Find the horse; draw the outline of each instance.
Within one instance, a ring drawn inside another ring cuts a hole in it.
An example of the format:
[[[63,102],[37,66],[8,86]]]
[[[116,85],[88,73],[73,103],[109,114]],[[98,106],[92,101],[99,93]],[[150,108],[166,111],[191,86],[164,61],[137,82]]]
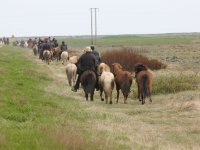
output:
[[[33,52],[36,57],[38,53],[38,47],[36,43],[33,47]]]
[[[66,60],[69,60],[69,56],[67,51],[63,51],[61,54],[61,60],[63,65],[66,65],[64,64],[68,61]]]
[[[104,100],[102,96],[103,91],[104,92],[106,101],[106,105],[108,102],[108,97],[110,97],[110,104],[112,104],[112,92],[114,88],[114,77],[113,73],[110,72],[110,68],[107,64],[103,63],[100,63],[98,70],[101,75],[100,76],[99,81],[99,85],[100,93],[101,101],[105,101]]]
[[[28,48],[28,44],[29,43],[25,42],[24,47],[27,48]]]
[[[69,63],[68,63],[66,67],[66,71],[68,82],[70,86],[74,86],[76,80],[76,76],[77,68],[75,64]]]
[[[62,52],[60,48],[61,47],[57,47],[53,49],[53,57],[58,61],[60,61],[61,58],[61,54]]]
[[[118,63],[113,63],[112,66],[113,66],[113,70],[115,78],[116,87],[117,93],[117,101],[116,101],[118,104],[119,94],[119,93],[120,88],[122,92],[124,97],[124,101],[125,105],[127,103],[127,99],[131,89],[132,81],[132,76],[130,72],[128,71],[124,71],[122,70],[122,66]]]
[[[78,56],[72,56],[69,58],[69,62],[72,63],[76,65],[78,61]]]
[[[88,96],[90,93],[90,100],[93,101],[93,97],[96,83],[96,76],[94,72],[89,70],[85,70],[87,71],[84,71],[80,78],[81,86],[83,87],[85,95],[86,100],[88,101]]]
[[[138,97],[139,101],[142,101],[142,104],[145,104],[145,98],[148,97],[149,97],[149,101],[152,102],[151,96],[152,90],[152,86],[153,76],[152,74],[145,65],[141,64],[136,64],[135,67],[134,72],[135,70],[135,76],[138,89]]]
[[[48,50],[44,50],[43,53],[44,60],[45,60],[48,65],[49,65],[49,61],[50,62],[52,57],[52,53]]]

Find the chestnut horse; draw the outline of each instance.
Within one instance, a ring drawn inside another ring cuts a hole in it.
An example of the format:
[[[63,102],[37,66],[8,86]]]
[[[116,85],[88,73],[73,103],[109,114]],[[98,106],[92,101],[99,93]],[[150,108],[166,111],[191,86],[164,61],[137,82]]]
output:
[[[81,84],[82,88],[83,87],[85,94],[86,100],[88,100],[88,96],[90,93],[90,100],[93,101],[93,97],[96,83],[96,76],[94,72],[89,70],[85,70],[87,71],[84,71],[80,78]]]
[[[117,102],[118,104],[119,94],[119,93],[120,88],[122,92],[124,97],[124,102],[126,105],[127,98],[130,92],[132,83],[132,77],[130,72],[128,71],[124,71],[122,70],[122,66],[118,63],[113,63],[112,66],[113,66],[113,70],[115,78],[116,87],[117,93]]]
[[[61,51],[60,47],[57,47],[53,49],[53,58],[57,60],[58,61],[60,61],[61,57],[61,55],[62,51]]]
[[[135,75],[138,88],[138,98],[140,102],[141,100],[143,105],[145,102],[145,98],[148,97],[149,97],[150,102],[152,102],[151,96],[152,90],[152,84],[153,76],[151,72],[149,71],[148,70],[146,66],[142,64],[136,64],[135,67]]]

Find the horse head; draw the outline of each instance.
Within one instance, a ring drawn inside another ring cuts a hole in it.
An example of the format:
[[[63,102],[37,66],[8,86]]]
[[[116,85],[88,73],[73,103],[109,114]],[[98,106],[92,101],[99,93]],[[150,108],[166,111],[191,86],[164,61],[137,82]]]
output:
[[[148,68],[143,64],[139,63],[135,65],[135,69],[134,70],[135,74],[139,73],[139,72],[148,70]]]
[[[112,64],[113,70],[113,72],[116,77],[116,75],[117,73],[122,70],[122,66],[118,63],[114,63]]]

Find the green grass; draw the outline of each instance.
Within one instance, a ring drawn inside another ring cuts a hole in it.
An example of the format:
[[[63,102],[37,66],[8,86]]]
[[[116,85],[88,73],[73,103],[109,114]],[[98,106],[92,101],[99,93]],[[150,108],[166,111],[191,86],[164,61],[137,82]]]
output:
[[[11,47],[5,47],[0,49],[0,70],[2,74],[0,78],[0,107],[1,105],[0,114],[0,149],[4,150],[9,149],[21,150],[32,149],[46,149],[50,150],[65,149],[106,149],[120,149],[127,146],[110,141],[114,144],[108,145],[104,145],[105,141],[103,137],[106,133],[100,132],[95,132],[98,136],[98,138],[93,139],[89,126],[86,122],[93,119],[108,120],[106,119],[110,116],[106,114],[91,113],[87,112],[83,106],[72,98],[61,96],[49,91],[49,92],[45,90],[46,86],[52,83],[53,79],[48,74],[43,71],[45,66],[38,66],[27,57],[30,52],[26,49],[22,49]]]
[[[195,90],[198,89],[200,81],[200,77],[193,75],[182,75],[176,76],[170,75],[172,76],[167,75],[169,76],[160,76],[155,78],[153,84],[153,94],[162,94],[177,93],[183,91]]]
[[[129,46],[142,46],[149,45],[147,46],[159,45],[163,45],[182,44],[188,44],[197,39],[199,40],[199,36],[191,35],[149,35],[138,36],[136,35],[117,35],[115,36],[105,36],[97,38],[97,46],[106,47],[110,47]],[[91,42],[90,37],[80,38],[82,37],[67,37],[69,38],[59,39],[59,43],[61,43],[61,41],[65,41],[69,46],[73,47],[77,47],[77,45],[83,47],[84,47],[91,44]]]

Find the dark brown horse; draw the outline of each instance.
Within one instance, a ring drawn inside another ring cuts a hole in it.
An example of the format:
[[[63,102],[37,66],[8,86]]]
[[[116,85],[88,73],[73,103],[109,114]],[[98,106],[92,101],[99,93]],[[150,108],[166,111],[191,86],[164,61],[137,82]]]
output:
[[[90,100],[93,101],[93,97],[96,83],[96,76],[94,72],[92,71],[86,70],[88,71],[84,71],[83,74],[82,74],[80,79],[82,87],[83,87],[85,94],[86,100],[88,100],[88,96],[90,93]]]
[[[60,47],[57,47],[53,49],[53,58],[54,58],[58,61],[60,61],[61,57],[61,55],[62,51],[61,51]]]
[[[152,90],[152,86],[153,76],[151,72],[149,71],[148,70],[146,66],[142,64],[136,64],[135,67],[135,75],[138,88],[138,98],[140,102],[141,100],[143,105],[145,102],[145,98],[148,97],[149,97],[150,102],[152,102],[151,96]]]
[[[122,68],[122,66],[118,63],[113,63],[112,66],[113,66],[113,70],[115,78],[116,87],[117,93],[117,102],[118,104],[119,94],[119,93],[120,88],[122,92],[124,97],[124,102],[126,105],[127,98],[130,92],[132,83],[132,78],[131,73],[127,71],[123,71]]]

